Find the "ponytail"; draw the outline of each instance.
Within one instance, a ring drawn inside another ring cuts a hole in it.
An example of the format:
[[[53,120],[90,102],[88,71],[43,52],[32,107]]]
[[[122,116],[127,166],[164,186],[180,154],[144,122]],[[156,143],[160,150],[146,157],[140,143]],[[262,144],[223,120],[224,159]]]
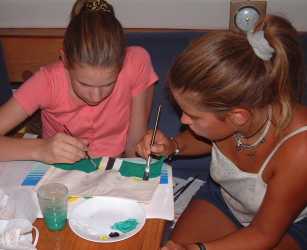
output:
[[[72,68],[76,64],[85,64],[93,66],[114,67],[114,69],[119,71],[123,62],[125,54],[125,38],[123,29],[120,23],[115,16],[112,5],[103,0],[77,0],[72,9],[70,22],[66,30],[64,38],[64,51],[67,61],[67,66]]]
[[[220,114],[224,111],[228,111],[235,107],[243,107],[251,110],[255,108],[262,108],[268,105],[278,103],[281,108],[281,115],[276,123],[277,127],[281,129],[287,126],[292,117],[292,107],[294,102],[298,100],[302,92],[304,75],[302,54],[298,40],[297,32],[291,24],[282,17],[272,16],[267,16],[257,24],[254,31],[258,36],[250,39],[261,39],[260,43],[267,43],[265,50],[255,53],[255,43],[249,42],[245,33],[226,31],[212,32],[192,42],[184,52],[178,56],[169,74],[169,80],[170,88],[198,94],[199,106]]]
[[[302,53],[298,39],[298,34],[297,32],[290,22],[283,18],[276,16],[267,16],[256,26],[255,30],[263,30],[270,44],[274,47],[275,51],[274,57],[271,63],[272,67],[268,76],[272,79],[272,87],[277,97],[276,99],[281,107],[281,115],[279,120],[278,127],[281,129],[287,126],[292,117],[292,110],[293,102],[300,100],[303,93],[304,83],[303,53]]]

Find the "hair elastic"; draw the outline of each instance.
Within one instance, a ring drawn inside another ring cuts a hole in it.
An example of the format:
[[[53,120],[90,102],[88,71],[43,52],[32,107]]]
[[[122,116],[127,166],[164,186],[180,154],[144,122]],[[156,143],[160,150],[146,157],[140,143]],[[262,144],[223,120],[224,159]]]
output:
[[[98,11],[100,10],[104,12],[113,13],[112,8],[110,4],[103,0],[96,0],[92,1],[87,1],[86,5],[87,10],[92,11]]]
[[[264,36],[264,31],[262,30],[260,31],[255,32],[251,31],[247,32],[247,39],[249,43],[253,49],[254,52],[257,56],[258,57],[264,61],[267,61],[271,59],[275,51],[274,48],[272,48]]]

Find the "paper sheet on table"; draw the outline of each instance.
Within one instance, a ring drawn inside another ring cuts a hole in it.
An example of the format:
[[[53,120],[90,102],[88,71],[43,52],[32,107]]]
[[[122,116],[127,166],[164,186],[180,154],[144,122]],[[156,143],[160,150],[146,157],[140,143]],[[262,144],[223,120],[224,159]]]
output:
[[[152,199],[154,192],[159,185],[160,177],[154,178],[147,181],[144,181],[138,178],[121,176],[118,171],[103,171],[99,170],[89,173],[73,170],[68,171],[52,167],[51,166],[38,184],[37,188],[41,185],[53,182],[61,183],[67,186],[69,190],[69,195],[74,196],[111,196],[128,198],[147,203]]]
[[[174,219],[174,210],[173,191],[172,170],[169,165],[164,164],[163,168],[164,168],[167,173],[167,184],[159,184],[155,191],[151,200],[149,203],[139,203],[144,207],[146,214],[146,218],[156,218],[160,219],[171,220],[170,221]],[[70,215],[70,211],[77,205],[87,200],[87,198],[77,197],[70,197],[68,204],[69,204],[68,209],[68,218]]]
[[[165,164],[164,166],[166,166],[168,174],[168,184],[160,184],[154,193],[153,197],[149,204],[143,204],[144,207],[146,212],[146,218],[156,218],[168,220],[172,221],[174,218],[174,208],[173,191],[172,170],[170,166]]]
[[[47,169],[52,166],[43,163],[32,161],[13,161],[9,162],[0,162],[0,187],[6,190],[13,190],[16,188],[24,188],[34,190],[36,185],[22,186],[22,183],[27,179],[29,174],[33,175],[30,177],[35,177],[35,180],[39,180],[43,175],[41,169]],[[163,168],[166,173],[163,177],[163,184],[159,184],[154,193],[152,198],[149,203],[140,204],[144,207],[146,213],[146,218],[156,218],[168,220],[173,220],[174,218],[173,184],[172,179],[172,170],[170,166],[166,164],[164,164]],[[69,211],[74,208],[74,206],[85,200],[84,198],[76,198],[74,199],[70,199],[68,210],[68,218],[69,216]],[[37,217],[42,218],[42,214],[40,212]],[[34,194],[35,198],[37,196]],[[39,172],[36,170],[39,169]]]
[[[4,190],[11,190],[22,185],[23,186],[31,188],[31,185],[24,185],[23,182],[27,179],[27,181],[32,180],[30,182],[34,183],[38,182],[50,166],[46,164],[40,162],[30,161],[10,161],[8,162],[0,162],[0,187]],[[27,177],[32,177],[28,179]]]

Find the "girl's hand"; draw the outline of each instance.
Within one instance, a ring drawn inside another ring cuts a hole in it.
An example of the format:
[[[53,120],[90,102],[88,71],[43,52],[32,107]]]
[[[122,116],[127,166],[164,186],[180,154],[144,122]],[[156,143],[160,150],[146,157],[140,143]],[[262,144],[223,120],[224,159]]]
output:
[[[148,130],[144,137],[142,139],[137,145],[136,147],[136,151],[141,157],[146,158],[147,158],[149,154],[153,154],[159,156],[168,156],[172,154],[175,150],[176,146],[172,140],[167,137],[159,130],[157,130],[156,134],[155,141],[152,147],[150,149],[151,137],[152,139],[153,130]]]
[[[172,241],[168,241],[166,245],[161,248],[161,250],[199,250],[199,247],[197,245],[193,244],[187,245],[183,245],[175,243]]]
[[[82,159],[86,157],[85,152],[87,150],[87,146],[88,142],[86,140],[82,140],[63,133],[59,133],[54,136],[50,138],[41,140],[41,144],[39,144],[34,158],[38,160],[49,164],[60,163],[73,163]]]

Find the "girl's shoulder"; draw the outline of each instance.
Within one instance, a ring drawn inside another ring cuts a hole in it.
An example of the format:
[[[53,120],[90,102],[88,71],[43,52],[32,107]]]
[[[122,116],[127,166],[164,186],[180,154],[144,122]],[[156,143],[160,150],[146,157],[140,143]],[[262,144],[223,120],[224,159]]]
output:
[[[150,55],[143,47],[137,46],[129,46],[128,48],[127,46],[125,58],[121,72],[121,74],[132,78],[139,77],[140,74],[147,74],[151,75],[154,70],[153,67],[151,60]]]
[[[150,59],[150,55],[148,51],[144,48],[140,46],[130,46],[126,48],[125,62],[137,61],[142,62],[151,60]]]
[[[58,86],[58,88],[63,88],[63,86],[68,84],[69,82],[69,76],[68,72],[65,67],[62,61],[60,60],[59,60],[55,62],[41,67],[38,73],[39,74],[50,84],[55,87]]]
[[[292,118],[288,126],[284,129],[283,133],[283,137],[285,136],[289,136],[289,134],[296,134],[296,133],[300,134],[304,135],[303,134],[307,135],[307,130],[306,132],[307,126],[307,106],[306,106],[299,104],[293,108],[293,111]]]
[[[51,63],[41,67],[40,70],[49,75],[57,75],[62,74],[64,75],[66,70],[64,65],[62,61],[60,60],[57,61],[52,63]]]
[[[305,161],[307,149],[307,107],[300,105],[295,108],[292,120],[287,128],[283,132],[280,137],[279,145],[280,145],[279,149],[277,153],[279,161],[281,165],[298,165],[302,164],[306,165]],[[307,166],[306,171],[307,173]],[[294,168],[294,166],[291,167]]]

